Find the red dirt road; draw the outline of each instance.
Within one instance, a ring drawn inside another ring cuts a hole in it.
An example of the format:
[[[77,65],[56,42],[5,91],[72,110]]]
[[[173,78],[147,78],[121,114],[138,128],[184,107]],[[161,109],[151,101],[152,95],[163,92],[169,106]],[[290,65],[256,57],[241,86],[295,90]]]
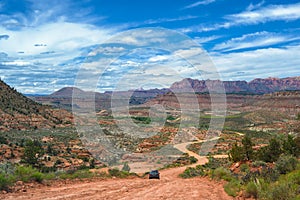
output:
[[[116,179],[94,180],[64,184],[47,186],[43,186],[36,188],[28,189],[27,192],[9,193],[4,195],[0,194],[0,199],[23,200],[64,200],[68,199],[77,200],[100,200],[104,199],[111,200],[138,200],[143,199],[147,200],[174,199],[191,199],[220,200],[229,200],[234,198],[228,196],[224,191],[222,183],[209,180],[208,178],[200,178],[200,177],[189,179],[182,179],[178,177],[178,174],[182,172],[186,167],[182,167],[180,168],[176,168],[164,170],[161,170],[161,179],[159,180],[135,178],[129,179]]]
[[[187,167],[181,167],[162,170],[160,171],[161,179],[159,180],[143,178],[114,179],[94,180],[89,180],[81,182],[74,182],[67,184],[61,184],[55,185],[55,183],[50,186],[42,186],[39,188],[33,188],[23,193],[16,193],[0,194],[0,199],[21,200],[101,200],[138,200],[142,199],[149,200],[163,200],[167,199],[174,200],[179,200],[183,199],[190,200],[230,200],[234,198],[228,196],[224,191],[222,183],[199,177],[188,179],[179,178],[178,175],[184,171]],[[199,164],[204,165],[208,160],[206,157],[198,155],[186,149],[188,144],[193,143],[192,141],[185,143],[174,145],[178,149],[191,155],[196,157],[199,161],[195,164],[191,165],[192,166]]]

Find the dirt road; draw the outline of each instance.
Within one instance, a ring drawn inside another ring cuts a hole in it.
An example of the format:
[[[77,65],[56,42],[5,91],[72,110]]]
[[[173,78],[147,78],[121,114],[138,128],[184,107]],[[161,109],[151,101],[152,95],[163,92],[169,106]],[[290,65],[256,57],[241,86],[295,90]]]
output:
[[[77,200],[100,200],[104,199],[111,200],[141,200],[139,199],[152,200],[169,199],[173,200],[177,199],[198,200],[227,200],[234,199],[227,195],[224,191],[222,183],[199,177],[190,179],[182,179],[177,176],[184,171],[187,167],[182,167],[178,168],[160,170],[161,180],[150,180],[146,178],[116,179],[93,180],[48,186],[43,186],[39,188],[33,188],[24,193],[17,193],[0,195],[0,199],[23,200],[23,199],[38,200],[64,200],[68,199]],[[193,165],[204,164],[208,161],[206,157],[198,155],[186,149],[188,144],[193,143],[193,142],[178,144],[173,146],[178,149],[189,154],[196,157],[199,161]]]
[[[161,171],[161,179],[159,180],[135,178],[129,179],[117,179],[95,180],[65,184],[47,186],[43,186],[39,188],[34,188],[30,189],[26,192],[0,195],[0,199],[23,200],[31,199],[32,200],[63,200],[67,199],[78,200],[100,200],[104,199],[111,200],[137,200],[144,199],[148,200],[169,199],[191,199],[220,200],[226,200],[233,199],[224,192],[222,183],[212,181],[207,178],[180,179],[178,176],[186,167],[176,168],[164,170]]]

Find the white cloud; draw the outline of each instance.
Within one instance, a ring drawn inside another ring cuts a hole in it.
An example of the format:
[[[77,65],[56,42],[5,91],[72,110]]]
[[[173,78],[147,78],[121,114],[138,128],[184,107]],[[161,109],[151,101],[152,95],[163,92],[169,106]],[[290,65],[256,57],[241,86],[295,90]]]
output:
[[[300,37],[290,36],[292,35],[285,35],[276,33],[272,33],[264,31],[263,32],[259,32],[248,34],[246,34],[242,36],[237,38],[233,38],[230,40],[217,45],[212,49],[214,50],[229,51],[243,49],[257,47],[261,47],[273,45],[298,40],[300,39]]]
[[[140,28],[142,29],[136,29],[133,31],[127,31],[123,32],[120,34],[112,38],[113,42],[115,43],[130,45],[142,46],[149,45],[155,45],[152,47],[161,43],[165,43],[166,41],[166,37],[168,37],[169,33],[169,32],[159,28],[146,29]],[[107,40],[109,41],[105,41],[105,43],[109,43],[112,42],[111,40]]]
[[[300,56],[300,44],[292,46],[286,46],[282,48],[268,48],[256,50],[241,52],[235,52],[223,54],[221,53],[211,53],[211,57],[217,68],[224,80],[251,80],[255,78],[262,77],[260,78],[269,77],[278,77],[299,76]]]
[[[21,66],[26,66],[31,64],[33,64],[27,61],[19,60],[14,60],[16,61],[1,62],[1,65],[6,65]]]
[[[228,19],[234,23],[232,24],[254,24],[263,23],[269,21],[273,21],[282,20],[287,21],[300,19],[300,3],[295,3],[297,4],[279,5],[271,5],[257,9],[253,10],[249,10],[236,14],[226,16],[225,18]]]
[[[224,17],[227,21],[220,23],[210,25],[206,24],[202,24],[185,28],[180,29],[178,30],[185,33],[194,32],[206,32],[213,31],[225,28],[226,29],[235,26],[245,25],[256,24],[264,23],[272,21],[291,21],[300,19],[300,2],[295,4],[281,5],[271,5],[264,7],[260,7],[260,4],[248,7],[245,11],[235,14],[227,15]]]
[[[247,8],[246,10],[249,11],[260,8],[265,2],[264,0],[262,1],[257,4],[250,3],[250,4]]]
[[[203,50],[200,48],[191,48],[187,49],[182,49],[175,52],[174,53],[175,56],[179,56],[185,58],[192,58],[199,55],[203,54]]]
[[[151,57],[149,60],[149,62],[153,62],[164,61],[169,59],[169,56],[165,55],[159,55],[157,56]]]
[[[208,43],[217,39],[221,38],[223,36],[211,35],[213,36],[203,37],[197,37],[193,38],[197,43],[202,44]]]
[[[192,4],[186,6],[182,9],[187,9],[196,7],[202,5],[207,5],[212,3],[216,1],[217,0],[200,0],[202,1],[198,1]]]
[[[145,24],[157,24],[166,22],[170,22],[181,21],[192,19],[198,18],[198,16],[195,16],[189,15],[187,16],[182,16],[175,18],[165,18],[153,19],[147,20],[140,24],[140,25]]]
[[[185,16],[181,16],[174,18],[166,18],[150,19],[140,22],[134,22],[124,23],[115,28],[119,29],[117,30],[127,30],[131,28],[142,27],[146,25],[160,24],[163,23],[173,22],[189,20],[199,18],[199,16],[189,15]]]
[[[7,40],[0,40],[1,51],[5,52],[11,57],[20,57],[19,52],[23,52],[25,53],[21,56],[25,58],[30,57],[38,56],[44,52],[52,52],[61,53],[62,57],[68,55],[69,59],[76,57],[75,54],[80,55],[80,49],[84,47],[102,42],[110,37],[111,32],[107,29],[103,29],[89,25],[85,24],[81,24],[62,22],[56,22],[32,28],[25,28],[18,31],[14,31],[5,29],[0,27],[0,32],[3,32],[10,36]],[[35,44],[46,44],[42,46],[36,47]],[[58,57],[54,58],[58,61],[61,59]]]
[[[125,48],[121,47],[116,47],[110,46],[112,47],[99,47],[93,51],[92,51],[87,55],[90,56],[95,56],[99,54],[108,55],[113,55],[117,53],[119,53],[125,51]]]

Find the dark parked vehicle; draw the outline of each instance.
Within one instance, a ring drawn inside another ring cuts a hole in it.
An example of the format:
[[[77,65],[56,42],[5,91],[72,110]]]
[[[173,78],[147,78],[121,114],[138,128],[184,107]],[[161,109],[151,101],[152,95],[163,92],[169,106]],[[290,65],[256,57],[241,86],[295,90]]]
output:
[[[149,174],[149,179],[160,179],[160,174],[158,170],[151,170]]]

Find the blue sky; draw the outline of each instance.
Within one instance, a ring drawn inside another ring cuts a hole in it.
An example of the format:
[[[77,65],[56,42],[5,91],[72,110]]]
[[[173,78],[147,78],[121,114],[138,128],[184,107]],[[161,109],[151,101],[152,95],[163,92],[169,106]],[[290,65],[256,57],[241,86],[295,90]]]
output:
[[[300,76],[300,2],[291,0],[281,1],[262,0],[252,1],[226,0],[153,0],[149,1],[141,0],[66,0],[62,1],[54,0],[0,0],[0,78],[20,91],[27,94],[32,93],[47,94],[63,87],[74,85],[81,64],[85,59],[95,48],[115,35],[138,28],[153,27],[160,27],[173,30],[186,35],[203,47],[207,52],[219,73],[222,80],[245,80],[249,81],[255,78],[278,77]],[[139,51],[121,58],[110,66],[115,70],[107,69],[104,74],[102,82],[98,84],[101,90],[108,90],[113,89],[113,83],[125,77],[133,79],[134,73],[130,74],[132,67],[142,65],[145,60],[151,60],[151,66],[175,66],[178,62],[165,58],[164,52],[154,51],[149,52]],[[164,77],[165,82],[160,82],[159,86],[167,86],[180,77],[170,74],[166,75],[164,69],[158,74],[159,68],[152,67],[147,73],[145,77],[153,76],[149,81],[154,84],[142,83],[134,84],[130,87],[125,83],[123,89],[143,86],[154,87],[155,77]],[[177,72],[183,77],[190,76],[196,78],[192,71],[188,71],[189,67],[182,62],[181,68]],[[119,49],[111,47],[110,50],[115,51]],[[120,67],[116,73],[116,66]],[[187,53],[191,53],[192,49]]]

